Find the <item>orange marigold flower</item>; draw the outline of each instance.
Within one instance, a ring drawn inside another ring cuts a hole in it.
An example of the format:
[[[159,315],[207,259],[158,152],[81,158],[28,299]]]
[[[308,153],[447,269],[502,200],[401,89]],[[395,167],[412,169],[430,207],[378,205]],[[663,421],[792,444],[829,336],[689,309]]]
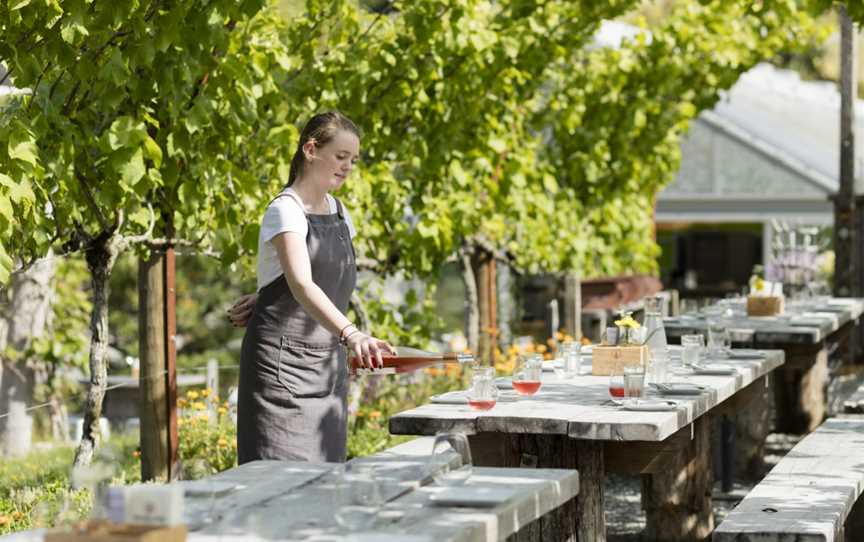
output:
[[[136,458],[140,458],[141,456],[141,452],[138,450],[136,450],[132,452],[132,456]]]
[[[217,446],[222,447],[227,447],[228,445],[228,441],[224,438],[219,438],[217,442]]]
[[[10,519],[6,516],[4,515],[0,515],[0,526],[4,526],[7,525],[10,521]]]
[[[17,511],[12,512],[12,517],[14,520],[18,520],[22,518],[23,517],[23,513],[19,511],[15,510]]]
[[[374,411],[369,412],[368,417],[371,419],[377,419],[381,417],[382,413],[381,412],[377,410],[372,410]]]
[[[536,351],[541,354],[546,352],[547,351],[547,347],[544,345],[537,345],[536,347]]]

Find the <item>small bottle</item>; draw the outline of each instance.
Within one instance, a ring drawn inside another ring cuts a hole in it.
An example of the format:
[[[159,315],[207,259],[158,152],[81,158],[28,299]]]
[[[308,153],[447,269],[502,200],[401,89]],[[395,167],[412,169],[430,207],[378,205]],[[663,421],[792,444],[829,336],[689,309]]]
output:
[[[660,296],[646,298],[644,304],[645,310],[644,324],[646,341],[649,351],[650,369],[655,382],[665,384],[668,380],[668,351],[667,340],[661,312],[661,304],[664,299]]]
[[[350,374],[396,374],[409,372],[445,363],[457,363],[461,364],[472,363],[476,360],[471,353],[434,353],[407,347],[398,346],[396,355],[389,354],[382,354],[383,368],[370,370],[363,367],[355,355],[349,358]]]

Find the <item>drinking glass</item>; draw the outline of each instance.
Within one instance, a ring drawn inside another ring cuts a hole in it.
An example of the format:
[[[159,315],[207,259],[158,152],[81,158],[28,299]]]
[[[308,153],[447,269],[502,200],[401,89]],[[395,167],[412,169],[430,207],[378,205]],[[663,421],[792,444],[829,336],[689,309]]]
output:
[[[555,360],[554,370],[557,377],[563,379],[568,379],[578,375],[580,371],[581,359],[581,344],[573,342],[567,342],[562,344],[562,349],[560,358]]]
[[[542,357],[530,355],[532,356],[521,356],[517,362],[512,378],[512,383],[514,391],[518,394],[524,396],[530,396],[536,393],[541,387]]]
[[[623,373],[620,369],[613,369],[609,375],[608,390],[609,397],[612,402],[616,404],[621,404],[625,396],[625,385]]]
[[[477,366],[473,371],[471,387],[467,392],[469,409],[480,411],[484,411],[492,409],[496,405],[498,394],[498,389],[495,380],[495,372],[493,367],[485,366]]]
[[[710,358],[720,358],[725,356],[728,352],[731,346],[731,339],[727,329],[722,323],[716,322],[708,322],[708,339],[707,344],[708,354]]]
[[[628,365],[623,368],[625,389],[625,397],[633,402],[637,402],[644,396],[645,369],[643,365]]]
[[[429,463],[432,477],[438,485],[451,486],[464,485],[472,473],[472,461],[470,448],[467,436],[460,433],[438,433],[435,438]]]
[[[338,525],[349,532],[368,529],[374,524],[383,501],[380,486],[373,469],[367,466],[347,464],[344,473],[336,482],[334,516]]]
[[[700,362],[700,358],[704,348],[704,336],[701,334],[689,334],[681,336],[681,344],[683,348],[682,355],[682,364],[685,369],[693,369],[698,366]]]

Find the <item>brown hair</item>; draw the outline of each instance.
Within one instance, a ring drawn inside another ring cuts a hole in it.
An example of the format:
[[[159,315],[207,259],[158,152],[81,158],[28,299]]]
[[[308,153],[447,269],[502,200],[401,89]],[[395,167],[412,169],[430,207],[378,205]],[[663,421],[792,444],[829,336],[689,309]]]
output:
[[[291,162],[288,182],[287,186],[291,186],[302,172],[306,161],[303,147],[308,140],[313,140],[318,147],[324,146],[332,140],[340,130],[348,131],[360,138],[361,134],[356,125],[348,117],[337,111],[330,111],[317,114],[309,119],[301,132],[297,147]]]

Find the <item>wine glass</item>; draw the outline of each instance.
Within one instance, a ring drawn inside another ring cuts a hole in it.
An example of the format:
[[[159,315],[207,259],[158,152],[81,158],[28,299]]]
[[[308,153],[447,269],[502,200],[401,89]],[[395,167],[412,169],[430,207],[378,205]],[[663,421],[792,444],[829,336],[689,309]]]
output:
[[[495,372],[493,367],[485,366],[479,366],[474,368],[471,387],[467,392],[469,409],[480,411],[484,411],[492,409],[496,405],[498,394],[498,389],[495,380]]]
[[[530,356],[520,356],[515,367],[512,378],[512,385],[517,394],[524,396],[530,396],[536,393],[541,387],[542,357]]]
[[[377,518],[378,512],[383,503],[381,488],[373,468],[369,466],[360,464],[347,464],[341,476],[336,480],[334,496],[336,500],[334,517],[338,525],[349,532],[368,529],[373,526]]]
[[[610,400],[615,404],[622,404],[625,396],[625,385],[623,372],[618,366],[610,372],[608,383],[608,392]]]
[[[472,473],[472,460],[469,442],[466,435],[459,433],[438,433],[435,438],[429,463],[429,467],[432,477],[438,485],[449,486],[455,486],[464,485]]]
[[[682,355],[682,364],[684,368],[691,371],[699,365],[701,356],[705,343],[703,334],[688,334],[681,337],[681,344],[683,348]]]

